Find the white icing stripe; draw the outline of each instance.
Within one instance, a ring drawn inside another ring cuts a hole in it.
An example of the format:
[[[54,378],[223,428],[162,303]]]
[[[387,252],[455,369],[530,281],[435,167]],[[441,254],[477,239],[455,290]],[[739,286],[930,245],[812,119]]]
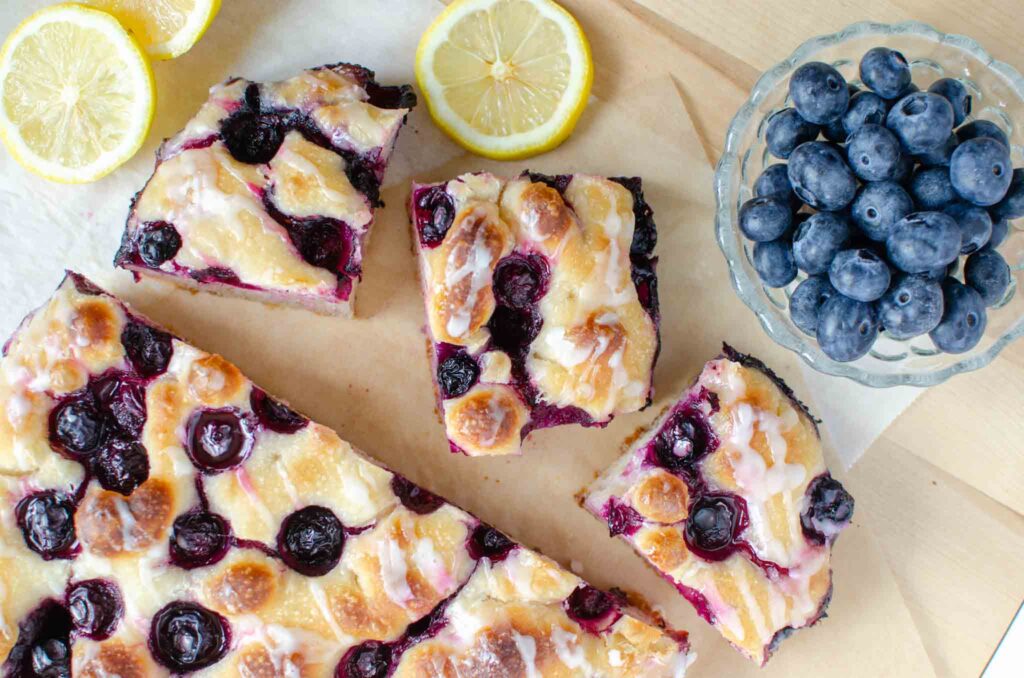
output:
[[[473,309],[475,308],[478,295],[485,286],[490,283],[493,255],[486,239],[487,229],[479,228],[464,262],[460,267],[453,266],[455,258],[451,258],[446,262],[445,275],[445,287],[450,291],[466,278],[470,277],[470,289],[462,305],[454,309],[447,322],[446,331],[452,338],[462,338],[469,329]]]
[[[763,410],[753,408],[749,403],[741,402],[732,408],[732,425],[728,440],[730,445],[739,455],[734,467],[736,481],[749,501],[766,501],[772,496],[781,492],[787,492],[800,485],[806,479],[806,470],[801,464],[786,464],[785,459],[788,447],[782,435],[783,423],[779,417]],[[765,434],[772,457],[773,465],[769,468],[761,454],[751,447],[756,428]]]
[[[346,635],[339,625],[330,608],[329,602],[323,589],[315,579],[307,577],[306,581],[313,598],[322,616],[339,642],[345,640]]]
[[[541,678],[541,675],[536,665],[536,642],[532,636],[524,636],[512,630],[511,634],[518,652],[522,658],[527,678]]]
[[[581,669],[585,675],[592,675],[595,671],[586,658],[586,653],[583,647],[579,644],[577,635],[555,624],[551,631],[551,639],[559,659],[568,669]]]
[[[747,617],[751,620],[758,638],[762,643],[768,642],[772,634],[765,623],[765,614],[752,592],[746,573],[740,566],[734,566],[733,571],[733,576],[747,610]]]
[[[388,537],[377,542],[377,553],[380,564],[380,571],[383,585],[386,595],[394,602],[404,607],[414,597],[407,580],[407,567],[403,550],[395,540]]]

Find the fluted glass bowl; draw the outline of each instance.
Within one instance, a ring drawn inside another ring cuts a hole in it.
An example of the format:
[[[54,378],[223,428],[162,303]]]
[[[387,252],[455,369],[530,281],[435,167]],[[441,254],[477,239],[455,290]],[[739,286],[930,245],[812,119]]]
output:
[[[826,357],[813,338],[801,332],[791,320],[788,311],[789,296],[806,275],[802,273],[786,288],[773,289],[762,285],[751,263],[753,244],[744,238],[737,227],[739,206],[753,196],[753,184],[765,167],[781,161],[768,153],[765,142],[766,121],[772,113],[789,105],[787,84],[795,68],[809,61],[822,61],[834,65],[848,81],[859,85],[858,66],[863,53],[878,45],[900,50],[911,64],[914,82],[923,90],[940,77],[956,77],[966,85],[973,97],[973,111],[969,119],[990,119],[1010,135],[1013,166],[1024,167],[1024,78],[1013,67],[993,59],[978,43],[964,36],[944,34],[923,23],[908,22],[895,25],[861,22],[833,34],[816,37],[802,44],[790,57],[764,74],[730,124],[724,151],[715,174],[717,240],[729,263],[732,284],[740,297],[757,316],[766,332],[778,343],[799,354],[814,369],[876,387],[903,385],[930,386],[943,382],[952,375],[984,367],[1010,342],[1024,333],[1024,293],[1016,293],[1024,283],[1024,219],[1011,223],[1009,234],[999,250],[1011,267],[1012,282],[1003,300],[989,310],[986,333],[978,345],[964,354],[939,353],[927,335],[906,341],[897,340],[883,332],[868,355],[854,362],[840,363]]]

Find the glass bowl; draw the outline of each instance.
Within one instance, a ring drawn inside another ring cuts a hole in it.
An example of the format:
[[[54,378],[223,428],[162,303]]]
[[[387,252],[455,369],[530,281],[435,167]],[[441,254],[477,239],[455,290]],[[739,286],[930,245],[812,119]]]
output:
[[[1024,283],[1024,220],[1010,226],[1008,237],[998,249],[1011,267],[1011,285],[1003,299],[987,311],[988,322],[985,335],[977,346],[963,354],[940,353],[926,335],[902,342],[882,332],[869,354],[849,364],[833,361],[820,350],[814,338],[802,333],[790,319],[787,305],[793,289],[807,276],[802,273],[788,287],[775,289],[762,285],[751,263],[752,244],[744,238],[737,227],[739,206],[753,196],[753,184],[764,168],[781,161],[768,154],[764,137],[767,117],[788,105],[788,81],[794,69],[809,61],[823,61],[836,67],[848,81],[859,85],[858,67],[861,56],[872,47],[881,45],[900,50],[911,64],[914,82],[924,90],[939,77],[955,77],[965,84],[973,96],[973,111],[968,120],[982,118],[994,122],[1010,135],[1013,166],[1024,166],[1024,78],[1013,67],[993,59],[978,43],[964,36],[944,34],[923,23],[884,24],[860,22],[835,33],[807,40],[786,60],[767,71],[756,84],[750,96],[732,120],[715,177],[717,240],[727,259],[734,288],[775,342],[799,354],[813,369],[876,387],[937,385],[955,374],[986,366],[1009,343],[1024,333],[1024,293],[1016,293]]]

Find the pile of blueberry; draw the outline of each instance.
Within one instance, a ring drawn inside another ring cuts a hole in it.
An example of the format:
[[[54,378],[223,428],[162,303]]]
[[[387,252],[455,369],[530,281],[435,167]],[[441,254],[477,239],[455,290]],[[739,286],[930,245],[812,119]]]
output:
[[[986,327],[986,308],[1001,301],[1010,283],[1010,268],[996,249],[1007,236],[1008,220],[1024,217],[1024,168],[1012,169],[1008,136],[996,125],[981,119],[963,124],[971,111],[971,96],[960,81],[943,77],[923,92],[912,82],[910,68],[902,53],[878,46],[863,55],[859,75],[866,89],[848,83],[836,69],[820,61],[801,65],[790,78],[789,92],[793,105],[770,116],[765,139],[770,153],[789,162],[770,165],[755,182],[755,197],[742,205],[738,219],[741,232],[754,243],[752,262],[765,286],[786,287],[803,271],[807,276],[793,291],[790,302],[791,319],[803,332],[815,337],[824,353],[836,361],[852,361],[866,354],[882,330],[899,341],[928,333],[938,350],[962,354],[977,344]],[[955,276],[965,255],[962,282]]]

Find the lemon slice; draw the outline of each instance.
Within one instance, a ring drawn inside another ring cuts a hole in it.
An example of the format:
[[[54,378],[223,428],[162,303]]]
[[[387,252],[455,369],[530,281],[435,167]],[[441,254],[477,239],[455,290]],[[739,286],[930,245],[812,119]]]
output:
[[[220,8],[220,0],[86,0],[88,4],[113,14],[139,41],[150,56],[162,60],[175,58],[190,50],[200,39],[212,23]]]
[[[480,155],[496,159],[521,159],[552,149],[569,137],[585,107],[594,75],[589,44],[578,23],[568,12],[551,0],[456,0],[440,15],[421,38],[416,55],[416,77],[434,121],[464,147]]]
[[[154,112],[155,89],[151,68],[140,47],[115,18],[103,12],[74,4],[62,4],[46,8],[27,18],[7,39],[0,53],[0,137],[13,157],[30,171],[53,180],[69,183],[94,181],[114,170],[135,154],[146,138]]]

